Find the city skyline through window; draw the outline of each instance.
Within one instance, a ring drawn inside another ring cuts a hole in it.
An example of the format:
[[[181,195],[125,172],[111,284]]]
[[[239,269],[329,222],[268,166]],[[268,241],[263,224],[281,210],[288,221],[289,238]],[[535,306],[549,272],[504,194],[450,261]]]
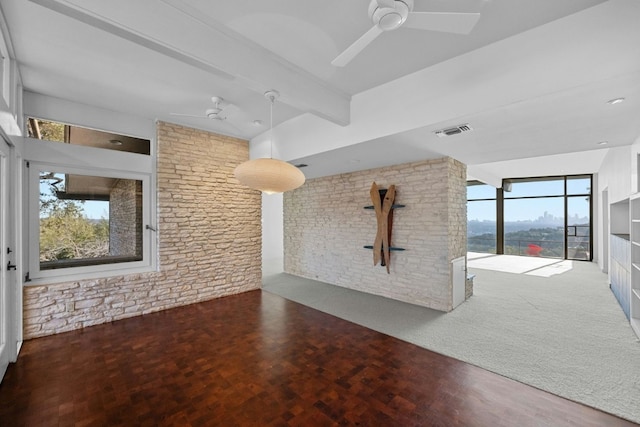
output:
[[[468,219],[468,250],[475,252],[500,253],[520,255],[578,259],[591,259],[591,175],[581,175],[577,176],[519,179],[508,180],[505,187],[510,188],[509,192],[476,182],[469,182],[468,189],[467,215]],[[502,218],[500,224],[497,218]]]

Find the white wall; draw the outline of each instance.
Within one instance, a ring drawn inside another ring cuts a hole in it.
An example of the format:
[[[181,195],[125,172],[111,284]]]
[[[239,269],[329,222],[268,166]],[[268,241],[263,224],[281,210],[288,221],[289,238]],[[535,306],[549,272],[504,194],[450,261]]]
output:
[[[640,136],[639,136],[631,147],[631,192],[636,193],[640,192]]]
[[[274,274],[283,272],[283,194],[276,194],[268,195],[263,193],[262,198],[262,261],[263,275]]]
[[[631,193],[631,168],[632,146],[611,148],[604,160],[598,173],[599,177],[598,190],[601,191],[608,186],[609,189],[609,203],[615,203],[628,198]]]
[[[468,165],[467,172],[470,179],[477,179],[488,184],[501,187],[503,178],[510,178],[563,175],[596,174],[600,168],[604,159],[608,153],[608,149],[598,149],[583,152],[560,154],[503,161],[472,165]]]
[[[640,137],[631,145],[623,147],[611,148],[604,159],[598,174],[597,189],[597,195],[600,196],[604,190],[608,190],[608,201],[610,205],[624,201],[632,194],[638,191],[638,156],[640,152]],[[602,213],[606,209],[609,214],[609,221],[611,225],[611,232],[616,232],[616,224],[626,219],[614,210],[602,204],[602,197],[597,197],[598,229],[597,259],[600,268],[605,268],[603,242],[610,237],[603,235],[609,227],[605,227],[602,223]]]

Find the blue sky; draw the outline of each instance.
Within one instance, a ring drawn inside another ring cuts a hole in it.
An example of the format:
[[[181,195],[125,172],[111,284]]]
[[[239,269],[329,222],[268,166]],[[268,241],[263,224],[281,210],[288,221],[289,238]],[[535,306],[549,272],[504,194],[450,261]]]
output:
[[[109,219],[109,202],[103,201],[86,201],[83,205],[83,209],[86,216],[91,219],[102,219],[100,218]]]
[[[80,204],[86,217],[90,219],[102,219],[100,218],[109,219],[109,202],[105,201],[86,201]],[[52,196],[49,180],[40,180],[40,193],[44,194],[48,196]],[[64,181],[64,174],[55,174],[56,177]]]
[[[511,192],[505,192],[505,222],[535,220],[546,213],[561,219],[564,215],[564,197],[554,197],[531,199],[508,200],[512,197],[556,195],[560,196],[564,194],[564,180],[556,178],[556,180],[513,183]],[[468,219],[482,221],[486,220],[495,221],[495,201],[485,201],[468,203]],[[576,215],[582,219],[589,216],[589,202],[586,196],[569,197],[568,207],[569,219]],[[567,194],[589,194],[590,181],[587,177],[577,179],[568,179],[567,184]],[[495,188],[486,185],[468,187],[468,198],[495,198]]]

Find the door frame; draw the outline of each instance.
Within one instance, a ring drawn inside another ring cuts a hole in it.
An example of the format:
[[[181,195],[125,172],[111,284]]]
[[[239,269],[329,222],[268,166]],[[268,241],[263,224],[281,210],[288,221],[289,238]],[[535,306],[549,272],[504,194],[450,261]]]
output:
[[[0,161],[2,161],[2,189],[3,199],[0,205],[0,223],[2,237],[0,241],[0,273],[2,277],[3,285],[1,303],[3,304],[2,311],[2,332],[4,339],[0,353],[0,382],[3,377],[9,363],[15,362],[22,343],[22,290],[19,279],[21,276],[22,248],[17,245],[21,232],[17,220],[21,211],[20,201],[19,170],[15,147],[4,133],[0,131]],[[9,270],[8,263],[17,268]],[[12,248],[10,254],[8,248]]]

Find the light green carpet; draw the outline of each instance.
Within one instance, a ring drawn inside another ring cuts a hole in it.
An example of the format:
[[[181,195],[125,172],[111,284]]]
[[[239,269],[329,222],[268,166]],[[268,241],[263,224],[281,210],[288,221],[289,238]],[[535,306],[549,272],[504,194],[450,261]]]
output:
[[[282,273],[265,276],[263,282],[264,290],[322,311],[533,386],[636,422],[640,424],[640,344],[608,287],[607,276],[600,272],[596,264],[585,262],[573,262],[567,271],[548,277],[475,269],[474,296],[448,314],[412,305]]]

